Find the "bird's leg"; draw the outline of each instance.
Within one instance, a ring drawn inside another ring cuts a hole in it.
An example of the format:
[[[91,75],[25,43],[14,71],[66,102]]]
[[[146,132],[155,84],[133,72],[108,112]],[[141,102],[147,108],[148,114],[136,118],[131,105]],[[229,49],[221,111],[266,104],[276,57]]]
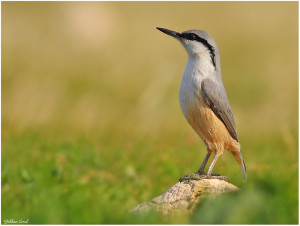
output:
[[[194,173],[187,175],[184,176],[179,179],[180,183],[181,181],[190,180],[201,180],[203,176],[206,176],[206,173],[204,171],[206,164],[211,154],[211,152],[207,152],[207,153],[201,165],[199,170],[195,173]]]
[[[199,169],[197,173],[201,175],[206,173],[204,171],[204,170],[209,158],[211,154],[212,153],[208,152]]]
[[[194,173],[187,175],[184,176],[179,179],[180,182],[187,180],[199,180],[203,179],[203,176],[206,177],[206,173],[204,171],[206,165],[209,158],[211,154],[212,153],[208,152],[200,167],[200,169],[195,173]]]
[[[214,167],[219,156],[217,155],[216,154],[213,160],[210,165],[208,170],[206,174],[205,172],[204,174],[204,170],[202,175],[200,170],[201,170],[204,164],[204,168],[207,162],[209,157],[210,157],[210,154],[208,153],[205,158],[198,172],[196,173],[190,174],[182,177],[178,180],[181,182],[188,180],[193,180],[210,179],[218,179],[228,181],[230,180],[225,176],[222,176],[218,174],[212,174],[212,171]]]
[[[207,175],[211,175],[212,173],[212,171],[214,167],[219,156],[217,155],[215,155],[215,156],[209,167],[208,172],[207,170]]]
[[[213,160],[210,165],[206,175],[207,175],[207,178],[210,179],[210,178],[213,179],[218,179],[228,181],[230,180],[225,176],[222,176],[218,174],[212,174],[212,171],[215,165],[217,160],[220,157],[217,155],[216,154]]]

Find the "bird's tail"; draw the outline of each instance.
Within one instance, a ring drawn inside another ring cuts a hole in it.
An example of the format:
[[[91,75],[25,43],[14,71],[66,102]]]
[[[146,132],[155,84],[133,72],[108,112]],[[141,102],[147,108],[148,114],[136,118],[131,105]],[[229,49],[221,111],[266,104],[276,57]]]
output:
[[[238,152],[233,152],[233,154],[235,158],[239,164],[241,169],[243,179],[244,183],[247,179],[247,175],[246,166],[241,153],[240,151]]]

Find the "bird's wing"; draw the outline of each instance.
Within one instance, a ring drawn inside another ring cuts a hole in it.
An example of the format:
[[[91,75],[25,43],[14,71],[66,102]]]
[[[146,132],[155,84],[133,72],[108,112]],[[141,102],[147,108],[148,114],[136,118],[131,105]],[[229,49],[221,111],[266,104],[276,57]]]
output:
[[[201,90],[205,100],[208,105],[217,116],[225,125],[231,136],[238,142],[238,138],[234,120],[233,116],[227,96],[224,88],[223,85],[219,85],[211,80],[209,79],[204,79],[201,84]]]

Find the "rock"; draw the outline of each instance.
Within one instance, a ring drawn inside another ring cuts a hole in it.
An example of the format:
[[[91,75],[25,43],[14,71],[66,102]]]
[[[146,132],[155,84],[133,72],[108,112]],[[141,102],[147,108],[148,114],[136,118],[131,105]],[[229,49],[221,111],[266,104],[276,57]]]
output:
[[[204,197],[215,197],[225,192],[232,192],[240,190],[235,186],[225,181],[217,179],[203,179],[201,180],[193,180],[181,182],[177,183],[162,194],[148,202],[140,204],[133,209],[133,212],[141,213],[150,211],[148,210],[153,210],[160,213],[164,215],[176,213],[191,213],[195,207],[201,200]]]

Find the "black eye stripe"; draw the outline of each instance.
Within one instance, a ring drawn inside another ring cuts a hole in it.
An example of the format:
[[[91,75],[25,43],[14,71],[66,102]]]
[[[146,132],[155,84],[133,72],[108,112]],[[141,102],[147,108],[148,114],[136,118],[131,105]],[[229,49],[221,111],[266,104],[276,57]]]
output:
[[[193,41],[197,41],[200,42],[209,50],[212,62],[214,66],[215,67],[216,67],[215,56],[215,54],[213,46],[212,46],[208,43],[206,39],[201,38],[197,35],[193,33],[182,33],[181,32],[180,37]]]

